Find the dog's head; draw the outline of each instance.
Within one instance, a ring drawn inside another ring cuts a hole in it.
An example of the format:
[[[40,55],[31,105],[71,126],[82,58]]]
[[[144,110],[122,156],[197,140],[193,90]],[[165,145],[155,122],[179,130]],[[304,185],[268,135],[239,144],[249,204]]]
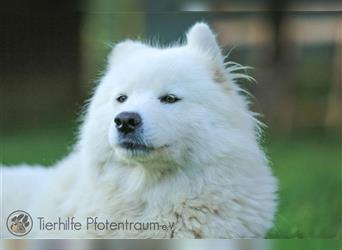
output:
[[[203,23],[197,23],[188,31],[186,44],[167,48],[160,48],[134,41],[125,41],[116,45],[110,55],[108,70],[99,85],[92,100],[88,120],[88,133],[93,135],[86,144],[91,144],[94,152],[104,150],[114,152],[117,159],[126,161],[153,162],[160,162],[164,161],[176,163],[181,165],[196,161],[209,161],[213,158],[226,154],[234,140],[238,140],[240,135],[244,137],[254,133],[252,120],[244,101],[238,93],[237,87],[234,83],[235,74],[231,71],[238,69],[237,65],[227,69],[224,65],[224,58],[216,41],[215,36],[207,25]]]

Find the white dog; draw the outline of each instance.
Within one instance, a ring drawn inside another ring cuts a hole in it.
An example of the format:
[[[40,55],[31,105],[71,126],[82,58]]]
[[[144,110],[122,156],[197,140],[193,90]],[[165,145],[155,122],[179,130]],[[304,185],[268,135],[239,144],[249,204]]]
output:
[[[79,139],[71,154],[51,168],[31,167],[26,166],[3,168],[2,224],[1,228],[3,236],[10,236],[6,229],[6,218],[12,211],[20,209],[32,215],[34,227],[27,237],[49,237],[158,238],[239,238],[262,237],[271,228],[276,206],[277,183],[271,172],[265,155],[258,144],[259,129],[258,124],[235,81],[245,75],[238,72],[243,67],[231,63],[225,66],[223,57],[214,35],[205,23],[197,23],[188,31],[186,44],[174,47],[158,48],[136,41],[123,41],[115,46],[109,57],[108,68],[92,98],[79,134]],[[82,223],[82,229],[66,229],[61,222],[68,219]],[[126,227],[116,228],[112,225],[122,222]],[[159,228],[140,228],[149,223]],[[53,229],[47,229],[47,222],[53,223]]]

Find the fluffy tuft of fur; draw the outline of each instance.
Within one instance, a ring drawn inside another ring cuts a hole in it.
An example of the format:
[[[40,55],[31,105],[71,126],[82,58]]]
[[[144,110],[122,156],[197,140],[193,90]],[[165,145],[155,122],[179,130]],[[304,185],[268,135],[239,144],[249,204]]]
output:
[[[70,155],[50,168],[23,166],[2,169],[3,177],[3,216],[1,228],[5,228],[5,218],[10,212],[20,209],[29,212],[33,218],[44,217],[47,222],[72,217],[85,224],[86,217],[97,217],[98,221],[127,222],[155,222],[168,226],[167,230],[96,230],[91,226],[78,231],[44,231],[35,226],[28,237],[53,238],[74,237],[89,238],[250,238],[263,237],[271,227],[276,207],[277,181],[273,176],[264,153],[258,143],[258,137],[261,132],[259,124],[249,107],[236,82],[240,79],[253,80],[241,71],[247,68],[235,63],[224,63],[224,59],[214,34],[206,23],[196,23],[187,33],[187,43],[171,47],[160,48],[137,41],[126,40],[116,45],[109,56],[107,69],[89,102],[79,134],[79,139]],[[128,138],[135,144],[140,144],[139,149],[125,148],[119,143],[126,137],[119,132],[113,120],[120,112],[134,112],[140,115],[142,122],[141,128]],[[161,101],[167,95],[176,96],[178,101],[171,103]],[[13,179],[20,179],[21,187],[13,186]],[[123,103],[116,100],[121,94],[127,97]],[[1,236],[11,237],[4,229]],[[143,150],[141,145],[148,146],[148,150]]]

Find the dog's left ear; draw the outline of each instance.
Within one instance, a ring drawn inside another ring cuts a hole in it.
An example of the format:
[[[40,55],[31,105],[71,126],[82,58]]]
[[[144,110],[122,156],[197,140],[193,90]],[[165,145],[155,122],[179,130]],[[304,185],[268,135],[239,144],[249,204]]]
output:
[[[195,24],[191,27],[187,33],[187,46],[197,49],[207,57],[209,63],[209,67],[213,70],[214,76],[214,80],[217,82],[222,83],[227,81],[225,73],[224,64],[224,58],[222,54],[219,46],[216,40],[216,37],[209,27],[206,23],[201,22]]]

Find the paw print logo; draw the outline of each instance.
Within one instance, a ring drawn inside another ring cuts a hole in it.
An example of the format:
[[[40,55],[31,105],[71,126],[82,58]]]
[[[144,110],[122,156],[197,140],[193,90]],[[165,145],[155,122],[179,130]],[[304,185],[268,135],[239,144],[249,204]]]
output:
[[[24,236],[28,234],[31,230],[33,226],[33,223],[32,218],[27,212],[20,210],[18,210],[13,212],[8,216],[7,221],[7,228],[10,233],[16,236]]]

